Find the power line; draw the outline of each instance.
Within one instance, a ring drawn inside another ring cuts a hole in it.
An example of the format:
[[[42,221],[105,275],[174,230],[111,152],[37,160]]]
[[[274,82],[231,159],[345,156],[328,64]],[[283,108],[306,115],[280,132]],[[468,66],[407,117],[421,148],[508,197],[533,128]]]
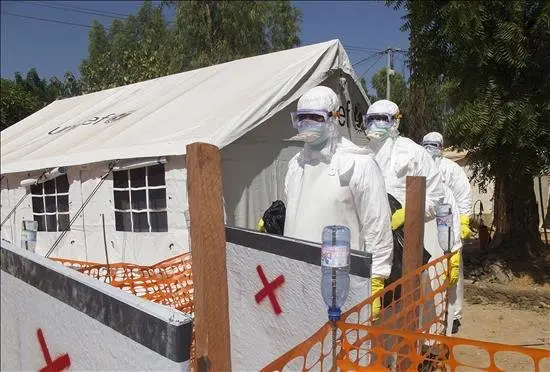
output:
[[[54,23],[61,24],[76,26],[90,29],[92,27],[91,25],[87,25],[76,23],[70,22],[51,19],[46,18],[36,17],[24,15],[8,12],[2,12],[2,14],[8,15],[16,17],[31,19],[41,21]],[[106,30],[108,30],[107,27]]]
[[[38,1],[20,1],[29,5],[35,5],[42,6],[65,11],[77,13],[87,14],[106,17],[112,18],[120,20],[126,20],[131,14],[115,13],[117,12],[100,11],[88,8],[84,8],[66,5],[58,4],[53,4],[45,3]],[[169,25],[175,23],[172,21],[166,21],[166,24]]]
[[[36,1],[23,1],[26,3],[38,5],[54,7],[61,8],[66,8],[67,10],[71,10],[76,12],[81,11],[87,11],[91,12],[102,13],[102,15],[116,17],[127,17],[127,14],[115,12],[100,10],[90,8],[80,7],[72,5],[60,4],[59,3]]]
[[[38,2],[40,1],[20,1],[25,4],[32,5],[46,7],[54,9],[57,9],[69,12],[80,13],[100,16],[118,19],[122,19],[121,17],[113,15],[108,14],[105,12],[86,9],[73,9],[68,6],[64,5],[60,5]]]
[[[363,77],[366,73],[370,71],[380,60],[383,56],[383,54],[380,54],[376,60],[361,74],[359,76]]]
[[[371,59],[379,55],[379,52],[375,52],[377,53],[373,53],[366,57],[352,64],[353,68],[354,67]]]

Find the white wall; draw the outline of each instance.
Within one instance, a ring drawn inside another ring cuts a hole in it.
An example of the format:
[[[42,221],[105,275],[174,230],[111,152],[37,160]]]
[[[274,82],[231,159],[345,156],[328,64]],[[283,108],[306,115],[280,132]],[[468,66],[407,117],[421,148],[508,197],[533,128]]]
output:
[[[95,319],[6,272],[3,267],[1,274],[1,371],[37,371],[46,365],[36,332],[41,329],[49,352],[53,361],[67,352],[70,359],[70,371],[112,371],[149,370],[166,371],[170,370],[185,371],[191,370],[189,361],[175,362],[124,335]],[[187,315],[135,297],[115,288],[43,258],[35,257],[41,264],[54,271],[73,278],[102,293],[106,294],[115,301],[120,301],[138,307],[134,312],[146,312],[164,320],[163,324],[190,321]],[[128,327],[133,327],[132,323],[136,319],[124,319]],[[22,254],[28,257],[37,256],[31,253]],[[70,295],[86,297],[85,293],[77,294]],[[92,309],[95,304],[85,304]],[[60,284],[56,282],[48,284],[54,286]],[[167,338],[166,343],[174,341]]]
[[[187,173],[184,156],[169,157],[165,165],[167,194],[168,232],[137,233],[116,231],[115,226],[113,183],[112,173],[106,180],[74,223],[59,245],[50,256],[79,260],[105,263],[105,253],[101,214],[105,215],[106,237],[109,262],[127,262],[146,265],[155,263],[164,259],[189,250],[188,245],[188,231],[184,213],[187,209],[187,186],[186,179]],[[91,193],[108,169],[108,163],[97,163],[89,165],[69,168],[67,175],[69,180],[69,211],[71,220],[82,204]],[[36,173],[22,174],[7,174],[2,180],[1,196],[2,200],[1,215],[2,221],[24,194],[26,189],[19,186],[21,180],[36,175]],[[2,228],[2,237],[20,247],[20,237],[23,219],[33,220],[32,199],[30,194]],[[61,232],[38,232],[37,237],[36,252],[41,255],[46,254]]]
[[[309,337],[327,322],[327,309],[322,299],[320,287],[321,267],[308,263],[234,244],[228,243],[227,262],[229,293],[231,345],[233,369],[237,371],[257,371],[293,347]],[[258,265],[262,266],[267,279],[270,282],[280,275],[284,276],[284,284],[275,291],[276,297],[283,312],[276,316],[271,304],[267,298],[257,305],[255,296],[263,287],[256,269]],[[347,310],[368,297],[370,292],[370,283],[369,279],[351,275],[350,293],[343,310]]]

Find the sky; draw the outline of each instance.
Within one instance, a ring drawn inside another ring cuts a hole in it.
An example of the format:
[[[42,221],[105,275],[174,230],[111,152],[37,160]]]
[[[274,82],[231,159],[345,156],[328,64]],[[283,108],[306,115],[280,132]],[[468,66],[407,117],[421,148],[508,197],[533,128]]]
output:
[[[66,70],[79,76],[78,68],[82,59],[87,58],[88,34],[94,18],[109,28],[112,21],[137,12],[143,1],[9,1],[1,0],[0,4],[1,48],[0,61],[2,78],[12,79],[15,72],[19,71],[24,74],[31,68],[35,67],[42,78],[55,76],[62,78]],[[302,10],[303,16],[301,39],[303,44],[321,42],[333,39],[340,39],[350,58],[358,75],[363,75],[369,83],[372,75],[386,65],[386,56],[375,52],[390,47],[408,49],[408,34],[401,31],[403,11],[398,11],[386,7],[383,1],[294,1],[295,5]],[[398,54],[395,60],[395,71],[409,75],[404,64],[405,54]],[[167,14],[170,20],[174,12],[169,10]]]

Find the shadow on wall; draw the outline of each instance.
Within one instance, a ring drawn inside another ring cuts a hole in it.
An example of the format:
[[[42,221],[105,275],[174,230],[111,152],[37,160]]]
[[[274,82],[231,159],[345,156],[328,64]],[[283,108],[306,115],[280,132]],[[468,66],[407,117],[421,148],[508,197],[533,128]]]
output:
[[[284,198],[284,179],[288,165],[288,161],[301,149],[294,144],[283,140],[295,136],[295,131],[290,121],[290,112],[295,110],[295,102],[288,107],[279,112],[266,122],[233,143],[222,149],[222,172],[224,195],[228,225],[249,228],[254,228],[259,218],[274,200]]]

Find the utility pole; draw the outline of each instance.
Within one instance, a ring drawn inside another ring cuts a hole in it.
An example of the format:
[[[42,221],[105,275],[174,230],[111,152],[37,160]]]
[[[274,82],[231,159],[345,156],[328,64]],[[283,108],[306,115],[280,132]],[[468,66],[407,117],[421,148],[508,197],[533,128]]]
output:
[[[402,50],[398,48],[387,48],[387,49],[382,52],[386,54],[387,54],[387,60],[386,81],[386,100],[390,100],[391,95],[391,91],[390,76],[394,74],[395,72],[393,69],[394,64],[393,61],[393,52],[399,52]]]

